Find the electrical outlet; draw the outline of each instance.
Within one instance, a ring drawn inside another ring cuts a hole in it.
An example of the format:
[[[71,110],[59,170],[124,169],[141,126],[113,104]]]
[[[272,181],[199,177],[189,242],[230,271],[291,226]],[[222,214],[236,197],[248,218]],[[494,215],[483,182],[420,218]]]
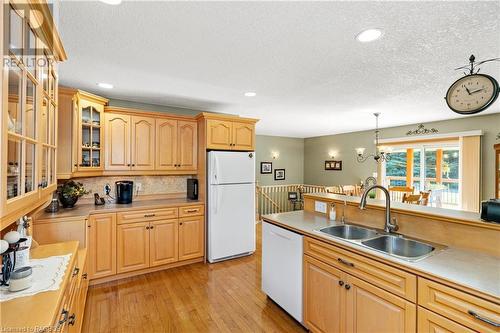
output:
[[[105,183],[104,189],[105,195],[109,195],[111,192],[111,187],[109,183],[107,183],[106,185]]]
[[[315,201],[315,210],[316,212],[325,213],[326,215],[327,209],[327,203],[325,202],[319,201]]]
[[[138,183],[140,182],[136,183],[136,191],[138,192],[142,191],[142,183]]]

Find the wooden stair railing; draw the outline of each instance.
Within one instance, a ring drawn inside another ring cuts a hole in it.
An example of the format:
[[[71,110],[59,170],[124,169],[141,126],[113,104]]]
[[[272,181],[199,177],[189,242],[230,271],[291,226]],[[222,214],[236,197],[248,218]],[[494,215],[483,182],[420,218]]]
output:
[[[288,199],[288,192],[296,192],[300,198],[303,193],[315,193],[326,192],[326,186],[299,184],[288,184],[286,185],[274,185],[262,186],[256,185],[256,207],[257,211],[256,214],[258,219],[260,220],[262,215],[278,213],[291,211],[297,208]],[[299,201],[299,209],[301,209],[301,202]]]

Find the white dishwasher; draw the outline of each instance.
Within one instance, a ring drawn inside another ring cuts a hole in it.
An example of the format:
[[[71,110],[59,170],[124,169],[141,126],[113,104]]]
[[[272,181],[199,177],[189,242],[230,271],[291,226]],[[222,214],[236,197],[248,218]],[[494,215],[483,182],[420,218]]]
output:
[[[302,312],[302,269],[303,247],[303,236],[296,233],[266,222],[262,222],[262,290],[274,301],[298,321],[302,323],[303,319]]]

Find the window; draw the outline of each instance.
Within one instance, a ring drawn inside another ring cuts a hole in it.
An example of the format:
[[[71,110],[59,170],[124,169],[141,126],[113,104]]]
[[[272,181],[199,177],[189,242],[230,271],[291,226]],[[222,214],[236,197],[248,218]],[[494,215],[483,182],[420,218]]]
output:
[[[393,150],[390,161],[385,162],[382,171],[382,180],[385,187],[398,186],[413,188],[414,193],[426,192],[430,191],[430,199],[428,205],[439,207],[455,209],[461,209],[461,205],[460,196],[461,192],[460,165],[460,150],[458,140],[439,144],[438,143],[426,144],[416,144],[404,146],[393,146]]]

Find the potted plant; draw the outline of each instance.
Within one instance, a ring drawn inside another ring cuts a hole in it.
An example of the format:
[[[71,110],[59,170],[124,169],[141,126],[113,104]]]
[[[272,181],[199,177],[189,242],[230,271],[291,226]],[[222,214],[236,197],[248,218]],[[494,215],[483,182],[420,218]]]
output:
[[[78,200],[78,198],[84,195],[89,193],[89,191],[86,191],[82,183],[77,182],[70,180],[66,182],[61,186],[59,186],[58,191],[59,199],[64,209],[65,208],[71,208],[75,205]]]

